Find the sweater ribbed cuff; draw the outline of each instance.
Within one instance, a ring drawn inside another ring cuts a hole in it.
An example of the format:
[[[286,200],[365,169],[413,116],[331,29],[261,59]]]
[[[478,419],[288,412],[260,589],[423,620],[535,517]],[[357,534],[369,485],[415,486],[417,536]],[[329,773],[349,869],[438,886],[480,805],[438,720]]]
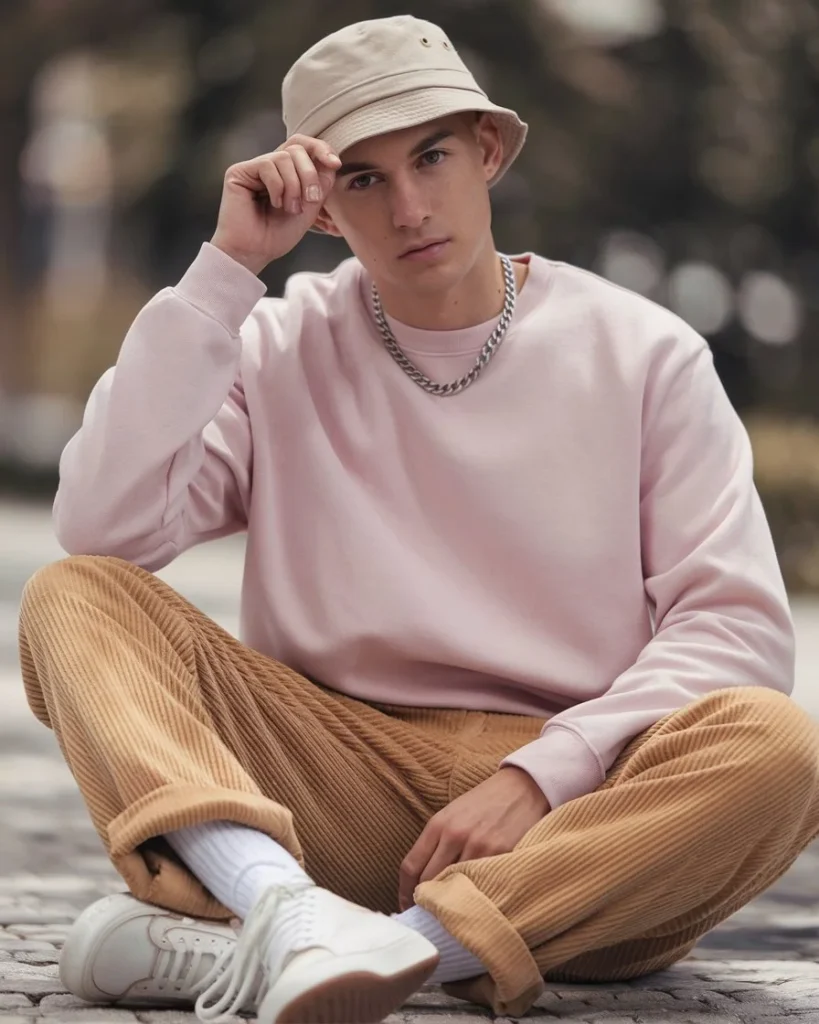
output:
[[[266,287],[258,277],[207,241],[174,290],[182,298],[223,325],[233,336],[238,335],[241,327],[257,303],[265,295]]]
[[[501,763],[500,767],[512,765],[525,770],[539,786],[546,797],[552,810],[563,804],[595,790],[605,780],[605,771],[598,757],[578,733],[559,725],[547,726],[540,737],[507,756]]]

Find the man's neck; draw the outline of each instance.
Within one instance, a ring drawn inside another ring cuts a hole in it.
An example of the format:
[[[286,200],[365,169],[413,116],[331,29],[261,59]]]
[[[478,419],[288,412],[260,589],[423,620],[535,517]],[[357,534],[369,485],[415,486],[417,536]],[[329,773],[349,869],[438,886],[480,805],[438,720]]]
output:
[[[475,263],[466,276],[450,289],[432,294],[409,293],[387,287],[380,292],[385,311],[394,319],[408,326],[423,330],[438,331],[458,330],[486,322],[498,316],[503,308],[505,293],[503,270],[493,244]],[[526,268],[518,265],[516,269],[517,285],[519,289],[526,274]]]

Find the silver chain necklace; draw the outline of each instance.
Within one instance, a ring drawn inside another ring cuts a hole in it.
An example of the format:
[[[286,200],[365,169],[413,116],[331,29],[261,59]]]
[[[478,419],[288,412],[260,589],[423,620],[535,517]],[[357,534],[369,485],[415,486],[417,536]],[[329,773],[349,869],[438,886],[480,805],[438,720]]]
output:
[[[500,255],[505,285],[505,295],[503,309],[498,323],[484,345],[472,369],[459,379],[448,384],[440,384],[433,381],[416,367],[402,351],[387,321],[376,285],[372,284],[372,300],[375,319],[386,348],[408,376],[427,392],[437,396],[446,397],[460,393],[475,381],[494,354],[506,334],[514,312],[516,301],[516,284],[512,262],[506,255]]]

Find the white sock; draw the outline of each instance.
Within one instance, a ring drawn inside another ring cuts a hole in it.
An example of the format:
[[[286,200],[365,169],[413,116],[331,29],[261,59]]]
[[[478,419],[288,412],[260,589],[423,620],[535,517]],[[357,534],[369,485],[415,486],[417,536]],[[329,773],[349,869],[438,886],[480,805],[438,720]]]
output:
[[[216,899],[242,919],[246,918],[261,892],[272,885],[287,885],[312,881],[293,856],[277,842],[261,832],[226,821],[214,821],[167,833],[165,837],[171,846],[191,871]]]
[[[470,978],[485,973],[486,969],[478,959],[458,942],[443,926],[433,914],[418,905],[414,905],[402,913],[390,915],[397,921],[417,931],[435,945],[440,955],[440,961],[428,983],[438,984]]]

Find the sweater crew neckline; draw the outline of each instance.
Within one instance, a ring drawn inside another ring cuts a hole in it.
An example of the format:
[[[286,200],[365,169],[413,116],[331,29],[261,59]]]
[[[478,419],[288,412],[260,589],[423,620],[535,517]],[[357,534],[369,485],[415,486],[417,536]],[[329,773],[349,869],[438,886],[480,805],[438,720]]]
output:
[[[385,312],[386,319],[401,349],[407,353],[446,357],[461,354],[479,354],[500,319],[500,314],[485,322],[464,328],[449,330],[429,330],[412,327],[393,318]],[[509,257],[514,261],[528,264],[529,270],[526,281],[518,293],[510,332],[515,324],[526,312],[528,307],[542,300],[544,294],[536,279],[544,280],[545,261],[536,260],[530,252]],[[381,337],[374,316],[371,298],[372,279],[362,266],[360,274],[360,295],[368,317],[376,334]]]

